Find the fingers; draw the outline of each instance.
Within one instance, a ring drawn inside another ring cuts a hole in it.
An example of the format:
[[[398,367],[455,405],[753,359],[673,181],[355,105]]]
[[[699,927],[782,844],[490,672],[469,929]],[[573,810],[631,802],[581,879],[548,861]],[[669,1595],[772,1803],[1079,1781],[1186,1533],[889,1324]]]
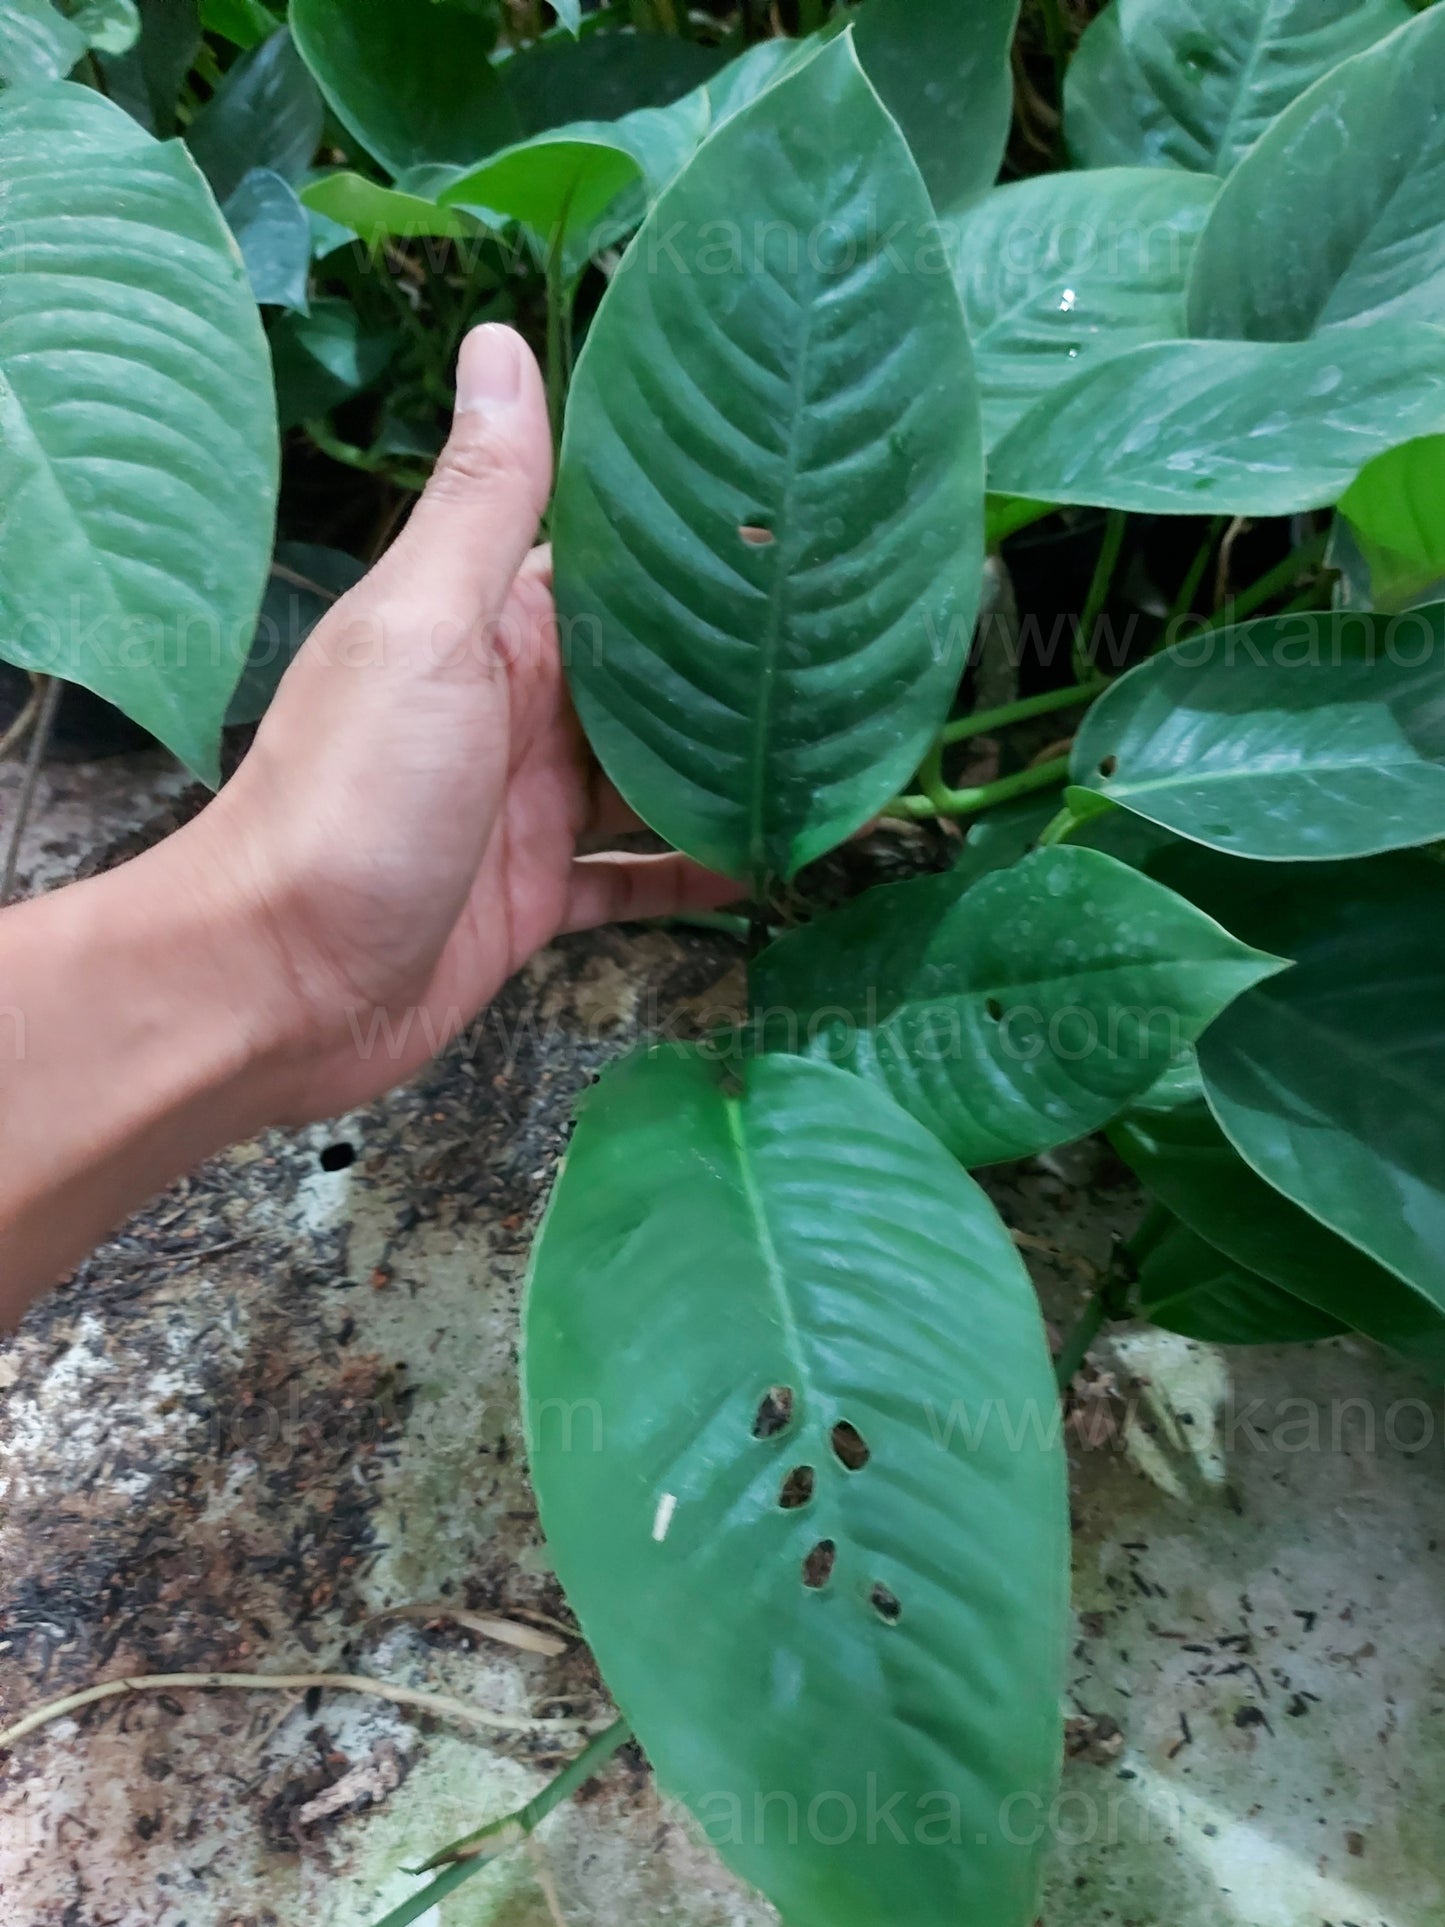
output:
[[[551,434],[542,379],[535,360],[521,336],[509,327],[491,323],[475,328],[464,340],[458,361],[456,405],[451,433],[431,478],[406,527],[377,569],[390,596],[415,597],[436,622],[470,629],[497,616],[522,565],[546,571],[547,561],[527,562],[551,482]]]
[[[632,856],[614,853],[580,858],[573,862],[562,930],[575,932],[611,922],[631,921],[690,912],[715,910],[738,899],[741,890],[736,882],[711,872],[680,855]]]

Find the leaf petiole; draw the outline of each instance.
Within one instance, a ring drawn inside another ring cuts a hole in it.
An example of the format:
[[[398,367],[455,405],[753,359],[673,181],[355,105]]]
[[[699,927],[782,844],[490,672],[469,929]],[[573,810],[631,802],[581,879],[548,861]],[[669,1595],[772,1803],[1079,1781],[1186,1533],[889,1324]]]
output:
[[[956,817],[978,813],[1020,796],[1051,787],[1064,781],[1069,772],[1069,757],[1061,756],[990,783],[954,791],[941,784],[931,795],[919,794],[901,795],[888,804],[882,814],[895,819],[919,821],[935,817]]]

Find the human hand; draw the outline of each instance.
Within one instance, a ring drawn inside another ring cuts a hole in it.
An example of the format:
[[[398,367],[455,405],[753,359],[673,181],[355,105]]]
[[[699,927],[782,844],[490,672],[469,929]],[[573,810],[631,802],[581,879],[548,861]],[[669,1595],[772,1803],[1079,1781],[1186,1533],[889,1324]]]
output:
[[[204,814],[167,847],[172,862],[186,861],[202,890],[222,885],[232,900],[223,923],[259,933],[236,964],[250,982],[233,990],[233,1003],[262,985],[272,1059],[287,1066],[280,1122],[335,1115],[405,1078],[473,1017],[530,955],[557,934],[614,920],[717,907],[739,890],[682,858],[578,854],[637,825],[592,759],[566,696],[546,551],[531,548],[551,480],[550,435],[542,383],[531,353],[512,329],[487,324],[463,343],[453,435],[403,534],[367,577],[326,615],[290,668],[240,770]]]

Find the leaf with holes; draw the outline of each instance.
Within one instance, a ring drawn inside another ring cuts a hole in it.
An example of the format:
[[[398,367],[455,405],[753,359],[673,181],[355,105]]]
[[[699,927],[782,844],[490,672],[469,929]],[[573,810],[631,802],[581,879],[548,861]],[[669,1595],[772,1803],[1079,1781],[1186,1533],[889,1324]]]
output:
[[[774,944],[753,966],[752,1004],[760,1047],[839,1064],[887,1090],[968,1166],[1016,1158],[1072,1140],[1099,1127],[1164,1074],[1175,1054],[1245,989],[1281,967],[1277,960],[1249,949],[1171,890],[1097,851],[1054,847],[972,882],[966,870],[872,889],[847,907]]]
[[[0,231],[0,279],[7,292],[0,324],[0,654],[24,667],[78,682],[114,702],[208,780],[216,780],[220,724],[247,654],[269,562],[277,477],[277,437],[269,355],[239,256],[204,181],[182,145],[158,145],[119,109],[92,90],[60,82],[47,90],[0,98],[0,169],[6,180],[5,222]]]
[[[1023,1927],[1034,1920],[1038,1850],[1031,1830],[999,1824],[1011,1801],[1047,1805],[1056,1772],[1067,1587],[1066,1510],[1056,1391],[1033,1288],[992,1205],[936,1141],[888,1100],[838,1070],[787,1056],[754,1058],[736,1079],[704,1049],[661,1047],[610,1070],[584,1106],[534,1256],[525,1309],[524,1372],[530,1463],[550,1552],[610,1689],[668,1789],[690,1803],[722,1857],[775,1901],[790,1927],[837,1927],[844,1921],[967,1919]]]
[[[1237,855],[1269,860],[1344,859],[1445,838],[1445,604],[1395,617],[1346,612],[1278,616],[1178,643],[1127,674],[1089,710],[1075,740],[1071,773],[1076,784],[1194,841]]]
[[[1364,329],[1333,329],[1304,342],[1186,340],[1160,343],[1090,363],[1079,377],[1044,396],[990,451],[990,487],[1065,504],[1091,504],[1147,513],[1224,513],[1268,517],[1327,506],[1337,501],[1369,459],[1405,440],[1445,429],[1445,329],[1421,322],[1387,319]]]
[[[1266,1180],[1404,1280],[1439,1312],[1445,1313],[1445,975],[1445,868],[1421,856],[1399,855],[1366,863],[1280,872],[1262,882],[1254,865],[1205,860],[1197,865],[1207,882],[1190,893],[1229,905],[1230,924],[1296,960],[1292,971],[1242,997],[1199,1046],[1200,1067],[1209,1104],[1235,1147]]]
[[[1244,1270],[1258,1274],[1320,1312],[1435,1371],[1445,1370],[1445,1315],[1430,1300],[1334,1232],[1252,1170],[1226,1138],[1207,1108],[1199,1103],[1145,1115],[1135,1110],[1109,1127],[1109,1140],[1157,1199],[1196,1234]]]
[[[1445,594],[1445,434],[1410,441],[1376,458],[1366,467],[1339,502],[1340,515],[1348,519],[1369,577],[1371,608],[1398,611]]]
[[[1053,174],[1001,187],[946,225],[981,389],[986,443],[991,446],[1052,387],[1077,378],[1082,362],[1183,334],[1184,292],[1192,253],[1218,187],[1206,177],[1154,170],[1118,168],[1077,174]]]
[[[1197,0],[1115,0],[1088,25],[1068,70],[1065,88],[1065,132],[1073,158],[1085,169],[1135,163],[1227,175],[1284,109],[1324,74],[1411,18],[1406,0],[1214,0],[1202,11]]]
[[[1321,79],[1274,123],[1226,182],[1196,251],[1188,300],[1191,333],[1269,342],[1293,341],[1388,318],[1439,323],[1445,291],[1445,11],[1434,7]]]
[[[553,519],[557,596],[578,712],[608,774],[639,815],[677,847],[733,877],[788,876],[859,827],[911,776],[944,716],[969,646],[982,567],[983,459],[966,332],[922,183],[902,139],[863,75],[846,34],[769,89],[711,137],[653,210],[608,291],[579,360],[570,398]],[[948,369],[947,382],[919,384],[918,368]],[[733,212],[719,233],[719,197]],[[928,249],[936,271],[914,271]]]
[[[1013,80],[1009,57],[1019,13],[1019,0],[893,0],[868,0],[856,19],[858,54],[885,106],[893,114],[908,141],[938,212],[959,208],[991,187],[997,178],[1013,113]]]
[[[1137,1307],[1140,1315],[1161,1327],[1207,1343],[1257,1345],[1313,1342],[1348,1332],[1349,1326],[1233,1261],[1161,1208],[1131,1248],[1139,1264]]]
[[[419,164],[466,165],[520,135],[518,115],[489,59],[494,31],[479,14],[442,0],[293,0],[289,19],[296,46],[338,119],[394,177]]]
[[[298,54],[289,31],[283,29],[235,62],[217,91],[188,128],[187,142],[220,200],[224,201],[254,168],[264,168],[294,184],[310,164],[321,139],[325,110],[317,86]]]

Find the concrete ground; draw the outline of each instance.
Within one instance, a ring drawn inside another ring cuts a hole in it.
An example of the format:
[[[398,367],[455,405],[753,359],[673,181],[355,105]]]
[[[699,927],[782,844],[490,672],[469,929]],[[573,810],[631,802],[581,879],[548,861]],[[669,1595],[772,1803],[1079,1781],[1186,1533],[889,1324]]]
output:
[[[491,1730],[340,1692],[172,1692],[121,1699],[46,1726],[0,1757],[0,1927],[366,1927],[414,1886],[400,1866],[535,1791],[609,1708],[550,1572],[527,1487],[514,1386],[517,1302],[525,1255],[573,1099],[596,1067],[677,1008],[699,1025],[736,995],[736,948],[702,933],[618,931],[562,943],[538,958],[470,1037],[407,1091],[324,1129],[269,1137],[219,1158],[144,1212],[0,1346],[0,1725],[100,1679],[159,1672],[354,1673],[450,1696],[511,1724]],[[1445,1917],[1445,1409],[1436,1392],[1362,1344],[1227,1353],[1131,1325],[1100,1340],[1069,1420],[1076,1521],[1077,1637],[1069,1676],[1065,1791],[1043,1825],[1054,1843],[1042,1917],[1049,1927],[1436,1927]],[[727,1876],[627,1750],[585,1797],[442,1907],[445,1927],[760,1927],[775,1916]],[[1138,1197],[1107,1154],[1088,1148],[988,1174],[1057,1326],[1067,1325]],[[135,756],[51,771],[22,866],[34,885],[55,880],[172,805],[182,783],[159,759]],[[445,1617],[453,1609],[504,1621],[501,1639]],[[16,772],[0,768],[0,826],[12,805]]]

